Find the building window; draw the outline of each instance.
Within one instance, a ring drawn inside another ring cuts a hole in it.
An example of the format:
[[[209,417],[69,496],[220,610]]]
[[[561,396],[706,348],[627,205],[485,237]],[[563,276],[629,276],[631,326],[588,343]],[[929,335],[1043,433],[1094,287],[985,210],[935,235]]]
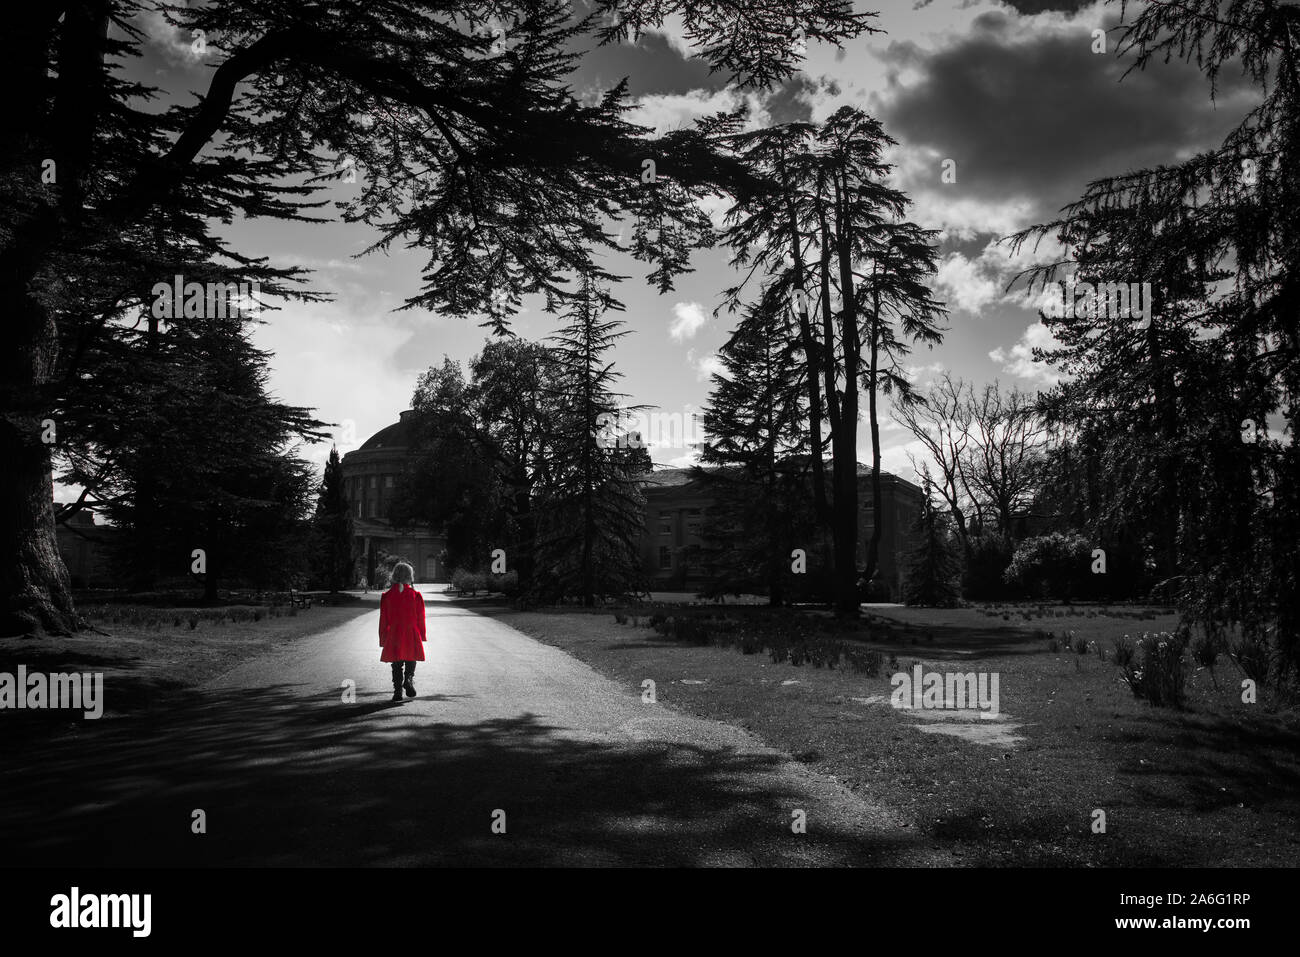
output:
[[[701,535],[702,517],[701,509],[697,508],[687,510],[686,528],[688,534],[697,536]]]
[[[374,518],[378,517],[378,503],[377,499],[372,499],[369,504],[369,517]]]
[[[369,487],[372,490],[377,488],[377,476],[370,476]]]
[[[668,546],[660,546],[659,551],[659,568],[662,570],[670,570],[672,566],[671,551]]]
[[[390,474],[385,476],[384,483],[385,488],[389,488],[390,489],[394,487],[394,476]]]

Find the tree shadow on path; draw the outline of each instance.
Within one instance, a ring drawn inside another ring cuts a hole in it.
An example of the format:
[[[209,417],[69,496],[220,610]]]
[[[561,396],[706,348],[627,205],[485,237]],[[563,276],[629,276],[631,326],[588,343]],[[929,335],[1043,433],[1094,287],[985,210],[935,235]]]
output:
[[[369,694],[345,705],[336,692],[315,695],[306,687],[282,684],[255,690],[206,690],[172,713],[81,723],[73,732],[27,750],[13,740],[0,746],[4,770],[0,801],[0,833],[10,866],[135,866],[613,865],[802,864],[879,865],[919,863],[917,840],[908,830],[873,819],[842,821],[845,814],[793,789],[778,757],[688,746],[668,741],[588,741],[526,713],[459,724]],[[808,833],[791,834],[791,812],[797,807],[807,811]],[[506,834],[493,834],[494,812],[505,812]],[[191,832],[197,810],[205,814],[206,834]],[[447,701],[456,696],[434,695],[416,701]]]

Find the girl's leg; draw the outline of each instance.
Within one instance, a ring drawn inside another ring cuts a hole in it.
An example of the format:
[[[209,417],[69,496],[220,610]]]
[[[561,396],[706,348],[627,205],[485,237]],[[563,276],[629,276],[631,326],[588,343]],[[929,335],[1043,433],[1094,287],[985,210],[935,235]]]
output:
[[[416,692],[413,683],[413,678],[416,663],[413,659],[405,662],[405,680],[403,686],[407,697],[416,697]]]

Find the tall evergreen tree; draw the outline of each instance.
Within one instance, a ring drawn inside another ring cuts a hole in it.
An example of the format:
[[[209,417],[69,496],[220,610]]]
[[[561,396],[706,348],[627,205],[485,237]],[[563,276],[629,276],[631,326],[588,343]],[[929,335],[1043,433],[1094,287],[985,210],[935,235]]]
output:
[[[310,495],[310,468],[294,450],[307,410],[281,405],[267,394],[267,355],[249,344],[241,319],[213,320],[193,331],[169,330],[164,346],[176,368],[188,371],[188,386],[170,397],[179,409],[148,421],[159,432],[147,448],[117,456],[105,484],[112,504],[105,511],[121,530],[119,547],[128,568],[158,560],[162,575],[173,578],[190,573],[198,562],[206,600],[216,600],[219,582],[233,581],[282,586],[305,571],[307,553],[306,526]],[[148,456],[148,473],[156,479],[147,509],[134,489],[139,476],[146,473],[132,458],[137,454]]]
[[[612,390],[621,375],[605,357],[616,341],[628,334],[621,321],[601,318],[614,305],[591,277],[582,277],[580,298],[566,314],[569,323],[553,336],[557,379],[551,396],[552,420],[547,433],[554,465],[545,485],[538,490],[537,514],[536,591],[546,597],[574,597],[589,607],[602,598],[633,595],[644,591],[644,574],[639,549],[646,505],[640,482],[651,467],[646,450],[598,441],[607,417],[620,417],[622,395]]]
[[[1257,87],[1258,99],[1219,147],[1175,163],[1098,179],[1058,219],[1010,237],[1012,248],[1053,235],[1064,246],[1062,261],[1029,272],[1030,288],[1072,271],[1082,293],[1097,283],[1149,282],[1157,302],[1148,319],[1107,310],[1045,312],[1044,320],[1063,346],[1044,355],[1075,376],[1050,399],[1053,414],[1076,433],[1070,452],[1082,459],[1090,479],[1093,523],[1134,524],[1149,531],[1183,612],[1214,635],[1235,624],[1248,640],[1272,644],[1280,674],[1300,675],[1300,512],[1300,290],[1300,187],[1293,172],[1300,160],[1300,64],[1294,54],[1297,10],[1270,0],[1186,0],[1146,4],[1121,29],[1120,54],[1133,56],[1136,70],[1170,57],[1196,63],[1213,82],[1224,68],[1239,69]]]
[[[791,126],[771,135],[737,133],[737,117],[722,116],[704,124],[704,133],[731,150],[761,185],[738,195],[725,239],[737,252],[733,262],[766,272],[767,279],[792,298],[801,317],[799,327],[813,417],[825,410],[832,454],[831,500],[827,509],[833,537],[836,613],[847,618],[858,615],[861,582],[870,580],[877,564],[882,510],[878,395],[891,393],[897,402],[911,399],[900,361],[914,342],[932,344],[940,340],[941,305],[929,295],[925,280],[935,270],[937,253],[930,241],[935,234],[904,221],[908,197],[884,183],[891,168],[883,159],[883,150],[894,142],[873,117],[845,106],[818,127]],[[868,545],[865,574],[858,569],[859,532],[857,438],[861,389],[868,391],[868,412],[873,450],[875,531]],[[727,291],[728,303],[737,302],[744,285]],[[820,423],[808,433],[820,448]]]
[[[706,439],[700,450],[701,465],[693,475],[711,490],[713,503],[704,518],[705,561],[712,582],[708,594],[766,593],[770,604],[783,605],[793,580],[792,551],[801,546],[807,555],[814,552],[815,519],[808,477],[809,449],[806,405],[801,401],[804,371],[799,340],[792,332],[790,314],[782,300],[772,298],[747,310],[742,322],[718,354],[723,368],[713,375],[711,396],[703,417]],[[804,569],[800,573],[816,574],[818,569]]]
[[[332,447],[326,463],[318,497],[314,519],[315,572],[319,581],[333,594],[353,584],[355,557],[353,553],[353,525],[345,489],[341,461],[336,448]]]
[[[954,538],[950,523],[937,506],[933,481],[927,467],[923,473],[923,497],[921,510],[916,519],[913,530],[915,543],[908,557],[903,588],[903,599],[906,604],[930,607],[951,607],[959,603],[961,598],[960,582],[962,569],[958,543]]]

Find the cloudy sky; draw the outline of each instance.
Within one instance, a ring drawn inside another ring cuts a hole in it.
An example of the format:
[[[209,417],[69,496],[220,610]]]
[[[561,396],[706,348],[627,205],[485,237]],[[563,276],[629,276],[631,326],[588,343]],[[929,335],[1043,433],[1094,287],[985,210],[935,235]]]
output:
[[[1222,78],[1216,102],[1201,74],[1181,64],[1156,64],[1119,82],[1128,63],[1115,57],[1113,38],[1099,55],[1093,31],[1117,25],[1118,3],[1069,0],[872,0],[881,33],[851,42],[843,50],[811,44],[802,72],[781,91],[741,97],[708,72],[671,26],[634,44],[596,49],[586,56],[571,83],[585,95],[603,90],[627,76],[637,105],[635,120],[663,131],[689,126],[695,118],[747,102],[757,120],[824,119],[844,104],[872,112],[897,141],[895,183],[913,198],[912,220],[942,232],[941,267],[936,278],[937,295],[948,302],[950,327],[941,346],[913,353],[914,372],[920,385],[944,369],[980,383],[995,379],[1033,389],[1053,381],[1052,371],[1030,361],[1030,349],[1049,340],[1021,296],[1003,294],[1007,279],[1027,262],[1011,260],[996,241],[1011,231],[1049,218],[1096,177],[1182,158],[1219,141],[1249,107],[1249,93],[1232,78]],[[401,251],[355,259],[372,237],[364,226],[264,223],[237,223],[228,234],[247,252],[317,269],[317,285],[336,295],[331,304],[290,304],[257,330],[257,343],[275,353],[272,387],[287,402],[315,407],[322,418],[341,424],[336,438],[341,451],[354,447],[406,409],[418,373],[448,355],[464,363],[481,348],[485,332],[472,322],[393,309],[418,289],[422,255]],[[697,253],[694,271],[663,297],[645,283],[638,263],[615,270],[633,276],[618,290],[631,331],[614,353],[631,400],[677,414],[699,409],[707,400],[709,374],[732,323],[712,316],[722,289],[734,282],[723,251]],[[203,90],[210,67],[191,55],[189,41],[155,19],[148,62],[152,82],[169,90]],[[906,434],[885,422],[885,468],[913,479]],[[555,319],[532,306],[513,326],[520,335],[538,340],[555,331]],[[661,463],[685,464],[688,449],[665,447],[652,452]],[[943,162],[955,160],[956,183],[941,182]],[[869,436],[862,428],[860,458],[870,459]],[[308,451],[321,461],[328,446]]]

